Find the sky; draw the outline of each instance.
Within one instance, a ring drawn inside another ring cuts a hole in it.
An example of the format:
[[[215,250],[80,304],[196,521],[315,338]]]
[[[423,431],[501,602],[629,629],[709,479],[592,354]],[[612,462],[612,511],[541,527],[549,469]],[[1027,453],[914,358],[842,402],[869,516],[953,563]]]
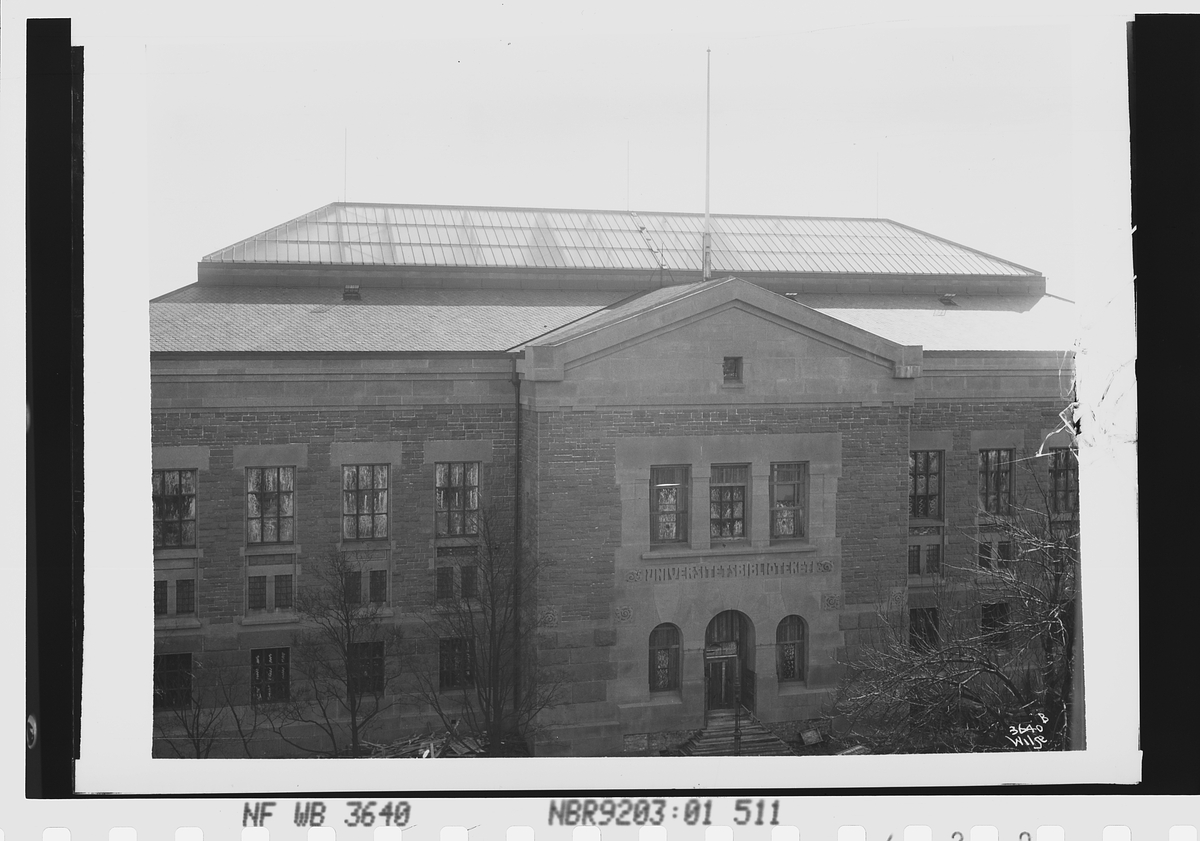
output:
[[[194,282],[202,256],[334,201],[521,206],[699,212],[704,210],[706,60],[711,53],[710,207],[716,213],[889,218],[1044,272],[1053,292],[1072,297],[1075,272],[1065,248],[1071,223],[1071,36],[1062,23],[928,21],[815,27],[798,15],[777,28],[746,32],[587,32],[447,36],[445,30],[389,41],[169,37],[146,44],[150,296]]]
[[[337,200],[701,212],[704,208],[706,51],[711,49],[711,210],[720,213],[885,217],[1041,271],[1051,292],[1080,300],[1079,395],[1086,417],[1080,452],[1081,485],[1106,489],[1083,504],[1083,535],[1103,534],[1104,561],[1085,573],[1085,615],[1127,617],[1126,623],[1088,622],[1089,751],[1075,756],[1042,757],[1037,772],[972,757],[904,771],[931,784],[1012,781],[1132,782],[1136,775],[1137,686],[1105,663],[1136,663],[1136,565],[1135,521],[1136,469],[1125,28],[1136,4],[1099,0],[1086,3],[1010,0],[998,16],[988,4],[894,0],[887,2],[517,2],[513,0],[318,4],[211,0],[202,4],[9,0],[0,7],[0,269],[11,282],[0,284],[0,359],[21,358],[24,255],[24,17],[70,16],[73,42],[85,48],[85,514],[87,548],[83,760],[76,768],[81,787],[114,791],[332,789],[313,765],[164,768],[149,761],[149,522],[128,515],[150,469],[148,300],[193,282],[202,256]],[[594,765],[493,774],[489,783],[595,787]],[[896,784],[888,769],[868,765],[843,777],[798,770],[793,785]],[[379,771],[339,767],[338,786],[380,788]],[[0,584],[20,593],[24,571],[18,551],[0,561]],[[618,765],[624,787],[659,786],[655,771]],[[17,440],[23,412],[0,412],[0,438]],[[433,786],[463,787],[462,779],[434,766],[420,773]],[[19,639],[21,611],[0,612],[0,633]],[[20,496],[0,507],[19,535]],[[688,777],[696,785],[722,785],[719,768]],[[744,784],[777,785],[768,772],[748,768]],[[393,770],[386,787],[406,790]]]

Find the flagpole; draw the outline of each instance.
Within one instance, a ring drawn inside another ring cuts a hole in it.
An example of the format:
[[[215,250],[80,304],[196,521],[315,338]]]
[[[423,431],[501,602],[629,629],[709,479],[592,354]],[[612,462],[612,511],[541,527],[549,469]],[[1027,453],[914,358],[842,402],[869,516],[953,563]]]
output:
[[[711,241],[710,218],[710,110],[711,88],[711,47],[707,50],[706,67],[706,135],[705,186],[705,205],[704,228],[702,243],[702,278],[708,281],[711,277]]]

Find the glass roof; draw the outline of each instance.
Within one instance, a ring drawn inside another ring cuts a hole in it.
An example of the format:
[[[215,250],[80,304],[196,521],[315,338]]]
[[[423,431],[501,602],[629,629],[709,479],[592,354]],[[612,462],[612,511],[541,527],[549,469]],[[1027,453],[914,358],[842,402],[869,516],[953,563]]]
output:
[[[603,269],[701,271],[702,214],[334,203],[202,258],[207,262],[414,266]],[[818,218],[713,214],[711,218],[713,271],[721,273],[777,272],[794,273],[1039,276],[1035,271],[885,219]]]

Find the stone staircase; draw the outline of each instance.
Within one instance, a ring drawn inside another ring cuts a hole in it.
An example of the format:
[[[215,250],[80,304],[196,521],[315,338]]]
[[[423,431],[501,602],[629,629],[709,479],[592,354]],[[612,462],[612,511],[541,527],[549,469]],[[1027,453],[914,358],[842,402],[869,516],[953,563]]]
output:
[[[744,708],[740,720],[736,723],[740,738],[735,753],[735,719],[734,710],[710,710],[706,717],[706,726],[677,748],[680,754],[688,756],[730,756],[734,755],[775,756],[795,755],[788,745],[765,727]]]

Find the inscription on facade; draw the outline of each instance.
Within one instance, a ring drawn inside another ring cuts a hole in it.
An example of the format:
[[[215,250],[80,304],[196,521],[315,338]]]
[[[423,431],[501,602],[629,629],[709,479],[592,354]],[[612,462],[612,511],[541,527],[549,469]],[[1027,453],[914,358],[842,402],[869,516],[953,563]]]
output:
[[[688,564],[664,566],[629,571],[626,576],[626,582],[656,583],[682,580],[800,575],[809,574],[816,572],[816,564],[811,560],[745,562],[721,564]]]

